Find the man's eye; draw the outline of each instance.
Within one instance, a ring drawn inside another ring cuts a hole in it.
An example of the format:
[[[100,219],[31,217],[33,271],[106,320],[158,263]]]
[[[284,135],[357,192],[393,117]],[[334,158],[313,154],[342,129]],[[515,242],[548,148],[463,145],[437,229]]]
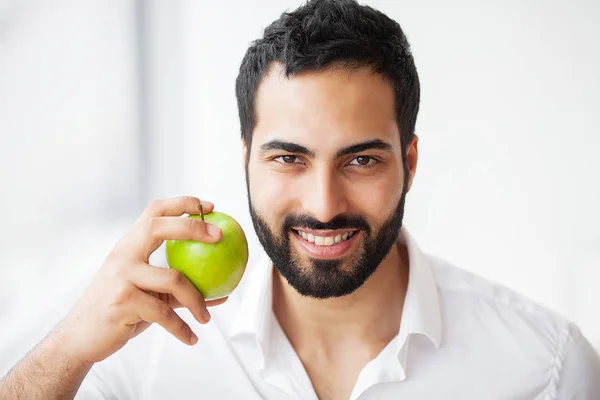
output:
[[[280,156],[275,158],[275,160],[281,163],[286,164],[293,164],[298,162],[299,160],[297,156],[289,155],[283,155],[285,156]]]
[[[359,156],[352,159],[352,161],[348,164],[352,165],[356,165],[364,167],[369,167],[374,165],[377,161],[373,157],[365,156]]]

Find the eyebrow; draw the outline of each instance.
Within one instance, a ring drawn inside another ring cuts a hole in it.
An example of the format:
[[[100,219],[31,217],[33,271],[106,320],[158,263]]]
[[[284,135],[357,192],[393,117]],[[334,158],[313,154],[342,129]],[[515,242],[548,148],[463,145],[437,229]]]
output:
[[[260,148],[262,152],[277,150],[285,151],[290,153],[303,154],[313,158],[315,157],[315,153],[306,147],[292,142],[287,142],[279,140],[273,140],[263,144]],[[388,151],[392,151],[392,145],[379,139],[375,139],[355,144],[337,151],[335,157],[338,158],[343,156],[361,152],[372,149],[376,149]]]
[[[301,145],[295,143],[278,140],[273,140],[263,144],[260,148],[262,152],[265,152],[275,150],[282,150],[291,153],[302,154],[310,156],[311,158],[315,158],[315,153],[307,148]]]
[[[340,150],[336,153],[336,158],[351,154],[362,152],[367,150],[376,149],[388,151],[392,151],[392,145],[379,139],[375,139],[377,140],[372,140],[363,142],[344,148]]]

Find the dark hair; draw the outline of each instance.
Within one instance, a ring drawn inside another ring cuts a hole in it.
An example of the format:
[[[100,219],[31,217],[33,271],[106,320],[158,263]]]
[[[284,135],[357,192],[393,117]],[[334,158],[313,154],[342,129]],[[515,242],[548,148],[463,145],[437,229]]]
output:
[[[305,71],[318,71],[336,65],[346,68],[370,67],[375,73],[381,73],[391,85],[395,94],[395,110],[403,153],[413,137],[419,107],[420,89],[418,76],[409,44],[399,24],[381,12],[352,0],[310,0],[293,12],[285,12],[265,29],[263,37],[252,42],[242,61],[236,83],[236,92],[242,137],[247,145],[251,145],[253,131],[256,125],[255,98],[259,84],[274,62],[281,62],[286,78]]]

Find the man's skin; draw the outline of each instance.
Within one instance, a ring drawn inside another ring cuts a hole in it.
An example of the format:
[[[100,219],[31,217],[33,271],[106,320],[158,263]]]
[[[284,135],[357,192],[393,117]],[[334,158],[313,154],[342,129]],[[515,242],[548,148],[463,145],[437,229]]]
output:
[[[365,216],[375,232],[395,208],[402,193],[404,177],[402,153],[394,108],[394,93],[388,83],[365,68],[353,72],[336,69],[304,73],[290,79],[284,77],[279,66],[275,65],[260,86],[257,95],[257,124],[253,134],[251,155],[248,166],[252,203],[261,214],[267,217],[272,230],[277,231],[278,223],[286,213],[302,211],[321,221],[328,221],[339,214],[352,213]],[[301,296],[275,269],[273,295],[274,311],[283,329],[303,363],[320,399],[348,399],[362,368],[379,353],[398,332],[408,279],[408,259],[405,248],[395,245],[374,273],[358,290],[347,296],[322,300]],[[308,148],[315,156],[301,155],[291,164],[282,165],[271,158],[294,153],[278,151],[260,151],[261,145],[273,140],[295,143]],[[377,139],[391,145],[391,150],[372,149],[336,158],[337,151],[356,144]],[[415,173],[418,156],[417,138],[407,148],[410,187]],[[358,156],[377,157],[381,162],[370,168],[349,165]],[[292,241],[306,268],[310,268],[307,255],[297,241]],[[349,251],[356,253],[361,244],[359,239]],[[353,265],[350,257],[347,266]]]
[[[345,70],[333,68],[286,78],[276,63],[260,85],[256,99],[257,122],[250,149],[244,144],[244,157],[248,156],[249,195],[255,208],[266,220],[273,232],[284,236],[292,233],[278,231],[281,218],[289,213],[305,213],[324,223],[341,214],[350,213],[364,216],[375,233],[398,204],[404,185],[403,157],[394,108],[394,92],[385,80],[367,69]],[[152,202],[108,256],[84,295],[63,321],[0,382],[0,399],[64,399],[73,397],[91,366],[117,351],[154,321],[184,342],[193,345],[197,339],[186,324],[172,310],[176,307],[187,307],[199,322],[208,323],[207,307],[220,302],[205,303],[198,291],[177,271],[148,266],[148,257],[166,239],[189,239],[211,243],[220,240],[220,230],[197,219],[178,218],[184,214],[197,214],[200,201],[193,196]],[[273,302],[275,315],[300,358],[320,399],[348,399],[362,367],[379,353],[398,332],[408,279],[408,259],[405,247],[396,244],[366,283],[347,296],[321,300],[300,296],[274,268]],[[308,149],[312,154],[299,154],[278,150],[263,150],[260,145],[274,140],[298,144]],[[407,146],[408,188],[412,185],[418,158],[417,137]],[[338,152],[351,146],[376,140],[389,144],[389,149],[371,148],[336,158]],[[344,256],[343,268],[351,268],[362,248],[362,238],[358,237]],[[302,268],[312,268],[306,250],[293,238],[290,242]],[[209,213],[214,205],[203,201],[204,210]],[[325,237],[333,232],[316,232]]]

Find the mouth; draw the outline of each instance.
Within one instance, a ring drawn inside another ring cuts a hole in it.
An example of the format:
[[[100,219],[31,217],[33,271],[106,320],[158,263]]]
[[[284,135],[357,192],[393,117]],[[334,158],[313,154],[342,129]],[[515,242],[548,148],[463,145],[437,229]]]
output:
[[[360,234],[360,230],[320,231],[314,231],[298,229],[292,229],[293,236],[304,251],[314,258],[329,259],[339,258],[347,254]]]

